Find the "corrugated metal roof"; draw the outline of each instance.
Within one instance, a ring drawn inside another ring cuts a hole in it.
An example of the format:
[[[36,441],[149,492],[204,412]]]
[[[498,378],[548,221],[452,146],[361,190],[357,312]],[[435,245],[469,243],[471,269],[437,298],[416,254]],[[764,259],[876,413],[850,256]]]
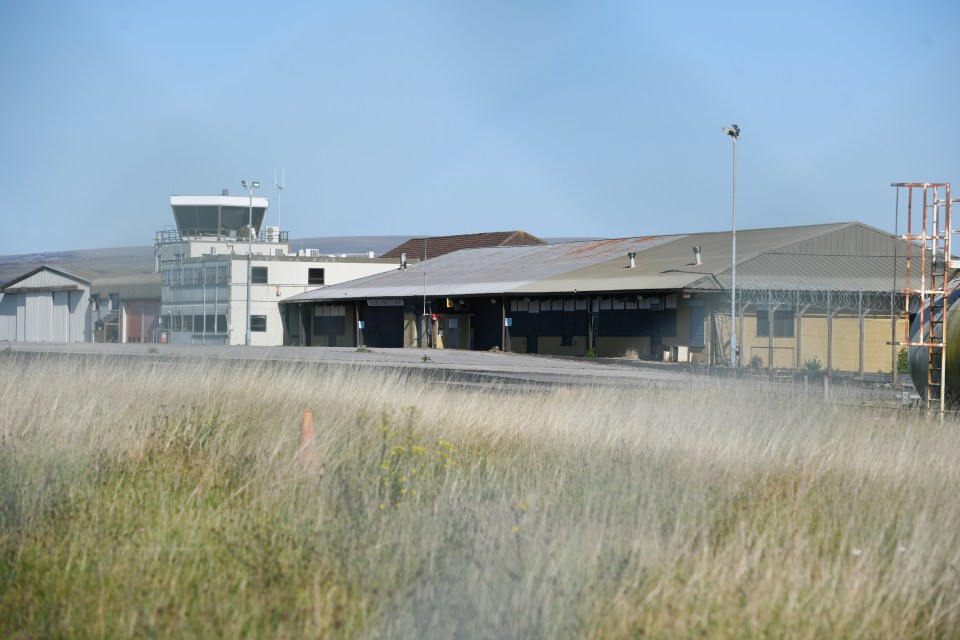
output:
[[[429,296],[497,294],[514,291],[540,280],[547,280],[579,267],[609,261],[618,255],[626,265],[626,254],[631,251],[639,253],[648,248],[673,240],[679,236],[652,237],[585,241],[559,244],[462,250],[410,266],[404,271],[398,270],[312,291],[289,298],[287,302],[328,299],[385,298],[411,297],[425,294]]]
[[[880,291],[899,290],[904,287],[905,260],[902,254],[896,259],[897,277],[894,282],[894,256],[825,256],[778,254],[765,254],[737,266],[737,289],[793,289],[799,287],[805,290],[816,289]],[[720,275],[714,283],[705,282],[694,288],[707,289],[728,288],[730,283],[730,271]],[[919,283],[919,271],[912,274],[914,286]]]
[[[507,247],[459,251],[401,271],[392,272],[309,292],[288,299],[293,302],[386,297],[449,296],[512,294],[540,294],[691,289],[714,290],[729,288],[732,247],[730,231],[696,234],[579,242],[529,247]],[[785,228],[742,230],[737,232],[738,288],[765,288],[779,281],[783,288],[795,288],[798,282],[812,288],[889,291],[892,283],[894,246],[899,254],[899,281],[902,288],[904,243],[897,245],[889,235],[859,223],[836,223]],[[702,265],[694,264],[693,246],[701,247]],[[627,252],[636,252],[636,268],[628,268]],[[427,273],[425,287],[423,268]]]
[[[162,287],[161,280],[161,274],[157,273],[151,274],[134,274],[126,276],[98,278],[91,282],[91,293],[104,297],[112,293],[118,294],[121,299],[128,300],[160,300]]]
[[[580,268],[572,268],[554,278],[535,282],[521,288],[516,292],[529,293],[554,293],[578,291],[673,290],[687,288],[722,288],[730,284],[709,286],[731,269],[732,239],[730,232],[711,232],[672,237],[671,242],[650,247],[637,255],[635,269],[626,269],[626,259],[617,259]],[[849,223],[840,223],[786,228],[743,230],[737,232],[737,264],[749,260],[767,251],[841,229]],[[695,265],[693,246],[700,246],[702,265]]]
[[[467,249],[506,246],[541,245],[546,242],[522,230],[514,231],[492,232],[443,236],[424,238],[412,238],[385,253],[380,257],[389,258],[399,258],[405,253],[410,260],[424,258],[425,250],[427,259],[433,258],[460,250]]]

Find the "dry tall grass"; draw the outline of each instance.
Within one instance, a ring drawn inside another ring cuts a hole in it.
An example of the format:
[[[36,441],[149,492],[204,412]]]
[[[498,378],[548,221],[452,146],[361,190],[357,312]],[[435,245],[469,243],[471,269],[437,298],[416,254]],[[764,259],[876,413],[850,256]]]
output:
[[[0,637],[13,637],[619,637],[628,636],[955,637],[960,635],[960,477],[954,451],[960,450],[959,425],[822,404],[812,396],[707,383],[697,389],[562,389],[522,393],[460,390],[396,373],[290,364],[184,361],[179,363],[57,358],[30,361],[4,354],[0,383]],[[305,469],[298,461],[298,436],[304,407],[314,408],[320,470]]]

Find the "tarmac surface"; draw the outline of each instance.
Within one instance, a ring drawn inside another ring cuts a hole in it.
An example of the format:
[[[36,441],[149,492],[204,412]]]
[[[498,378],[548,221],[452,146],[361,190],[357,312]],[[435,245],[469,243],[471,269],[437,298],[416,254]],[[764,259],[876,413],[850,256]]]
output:
[[[300,362],[357,367],[374,367],[419,372],[434,380],[463,385],[535,386],[548,385],[599,385],[636,386],[689,383],[703,377],[691,372],[691,365],[614,359],[572,358],[478,351],[390,348],[374,348],[367,350],[331,347],[261,347],[194,345],[0,342],[0,352],[21,354],[29,357],[62,356],[94,356],[144,359],[145,363],[159,363],[193,359],[219,359],[253,361]]]
[[[904,408],[915,405],[918,399],[907,376],[899,376],[896,383],[891,383],[890,374],[868,374],[860,378],[855,374],[834,372],[825,378],[824,372],[767,371],[641,360],[549,356],[498,352],[404,348],[304,347],[256,347],[209,345],[120,344],[108,343],[36,343],[0,341],[0,357],[16,354],[26,358],[92,357],[142,360],[144,366],[161,366],[190,361],[284,362],[396,371],[434,383],[481,390],[532,391],[560,386],[640,388],[682,386],[691,389],[701,385],[720,389],[726,385],[752,384],[786,393],[801,393],[819,397],[821,401]]]

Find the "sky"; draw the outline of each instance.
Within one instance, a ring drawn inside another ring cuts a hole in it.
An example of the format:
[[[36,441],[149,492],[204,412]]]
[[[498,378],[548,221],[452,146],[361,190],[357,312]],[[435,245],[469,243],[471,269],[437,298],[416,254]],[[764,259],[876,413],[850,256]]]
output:
[[[323,236],[454,234],[521,229],[540,237],[619,237],[726,230],[732,225],[733,142],[720,128],[738,123],[736,214],[738,229],[854,221],[893,231],[897,182],[954,182],[960,196],[960,10],[959,2],[719,2],[600,0],[426,0],[275,2],[146,2],[13,0],[0,3],[0,182],[3,206],[0,255],[152,244],[155,232],[173,223],[169,195],[242,195],[241,180],[259,180],[270,203],[267,224],[279,224],[295,238]],[[274,189],[274,171],[283,176],[283,192]]]

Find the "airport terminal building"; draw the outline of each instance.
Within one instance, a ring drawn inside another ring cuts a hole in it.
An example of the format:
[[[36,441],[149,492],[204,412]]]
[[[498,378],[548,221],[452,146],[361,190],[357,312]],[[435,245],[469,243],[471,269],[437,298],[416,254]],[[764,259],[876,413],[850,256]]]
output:
[[[322,256],[316,251],[291,252],[287,232],[264,224],[269,200],[264,197],[232,196],[225,192],[219,196],[172,196],[170,201],[176,227],[157,232],[155,239],[156,270],[160,273],[162,287],[158,328],[162,340],[175,344],[245,344],[247,329],[247,298],[250,298],[250,344],[257,346],[275,346],[285,343],[286,328],[278,303],[290,296],[395,268],[395,261],[367,256]]]
[[[637,356],[646,358],[720,365],[730,363],[732,256],[730,231],[460,250],[401,269],[290,297],[284,301],[290,345],[480,349],[559,355]],[[893,330],[903,333],[904,242],[860,222],[738,231],[736,331],[740,365],[799,369],[817,361],[830,370],[890,372],[896,355],[889,344]]]

